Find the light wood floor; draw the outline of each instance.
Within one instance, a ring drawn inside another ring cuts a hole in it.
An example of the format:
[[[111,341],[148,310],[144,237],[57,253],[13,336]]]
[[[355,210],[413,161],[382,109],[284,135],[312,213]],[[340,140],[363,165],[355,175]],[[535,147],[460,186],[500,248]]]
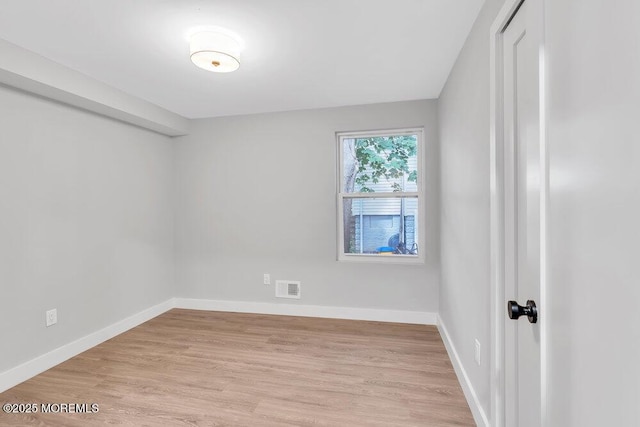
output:
[[[67,361],[1,394],[0,403],[99,403],[99,412],[91,414],[53,414],[21,415],[0,413],[0,425],[77,426],[111,425],[134,426],[469,426],[475,425],[437,329],[431,326],[295,317],[197,311],[174,309]]]

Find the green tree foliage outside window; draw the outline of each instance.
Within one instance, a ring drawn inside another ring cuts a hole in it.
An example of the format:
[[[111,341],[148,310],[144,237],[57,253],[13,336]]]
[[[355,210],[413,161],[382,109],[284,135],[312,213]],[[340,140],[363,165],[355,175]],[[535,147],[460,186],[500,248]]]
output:
[[[392,136],[363,138],[349,140],[351,145],[350,149],[355,155],[355,160],[352,164],[351,174],[347,171],[347,176],[353,175],[352,183],[359,186],[359,192],[376,192],[371,187],[371,183],[376,184],[383,180],[388,182],[393,192],[403,191],[402,184],[405,174],[408,182],[417,182],[417,170],[409,171],[409,157],[416,157],[417,143],[415,135]],[[349,188],[345,188],[345,192],[352,192],[356,189],[354,185]]]

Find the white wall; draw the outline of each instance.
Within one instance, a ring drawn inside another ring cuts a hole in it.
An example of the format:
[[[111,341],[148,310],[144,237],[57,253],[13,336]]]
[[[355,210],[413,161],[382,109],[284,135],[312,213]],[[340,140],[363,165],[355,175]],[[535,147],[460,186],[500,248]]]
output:
[[[196,120],[192,122],[190,135],[175,139],[176,177],[177,292],[179,297],[295,304],[436,312],[438,308],[438,276],[439,254],[438,218],[438,153],[436,101],[416,101],[397,103]],[[405,127],[425,126],[427,190],[426,266],[336,262],[336,149],[335,132]],[[275,299],[273,286],[262,285],[262,273],[270,273],[273,279],[302,280],[302,299],[298,301]]]
[[[448,332],[452,343],[468,376],[482,410],[490,419],[490,357],[491,353],[490,296],[490,259],[489,122],[489,29],[504,0],[487,0],[472,29],[439,99],[441,194],[441,264],[440,317]],[[474,362],[474,339],[481,342],[481,367]]]
[[[0,372],[61,346],[167,299],[173,295],[173,246],[172,151],[170,138],[8,88],[0,85],[0,335],[2,339],[0,355]],[[58,325],[45,328],[45,309],[58,308]]]
[[[550,305],[542,309],[550,324],[548,393],[549,426],[639,426],[640,421],[640,312],[636,307],[640,298],[640,147],[638,120],[640,115],[640,3],[636,0],[620,0],[613,2],[602,0],[546,0],[546,20],[549,114],[550,178],[550,245],[551,254],[549,290]]]

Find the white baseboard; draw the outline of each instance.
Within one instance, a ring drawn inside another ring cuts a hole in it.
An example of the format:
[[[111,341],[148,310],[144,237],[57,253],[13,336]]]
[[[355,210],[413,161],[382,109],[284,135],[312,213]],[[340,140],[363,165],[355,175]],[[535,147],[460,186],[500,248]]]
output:
[[[175,308],[217,311],[281,315],[311,317],[377,321],[399,323],[437,325],[437,313],[410,311],[327,306],[271,303],[240,301],[214,300],[175,298]]]
[[[478,397],[472,385],[456,350],[446,328],[439,315],[437,317],[437,326],[453,365],[455,371],[464,393],[466,399],[469,405],[475,421],[478,426],[486,427],[490,426],[489,420],[479,401]]]
[[[0,373],[0,393],[5,391],[101,343],[141,324],[173,308],[180,308],[202,310],[313,317],[346,319],[434,325],[437,323],[437,314],[428,312],[340,307],[288,304],[264,303],[254,302],[172,298],[88,335],[71,342],[4,372]]]
[[[0,392],[7,390],[93,347],[157,316],[173,308],[174,306],[174,299],[170,299],[164,302],[142,311],[97,331],[62,346],[15,367],[4,372],[0,373]]]

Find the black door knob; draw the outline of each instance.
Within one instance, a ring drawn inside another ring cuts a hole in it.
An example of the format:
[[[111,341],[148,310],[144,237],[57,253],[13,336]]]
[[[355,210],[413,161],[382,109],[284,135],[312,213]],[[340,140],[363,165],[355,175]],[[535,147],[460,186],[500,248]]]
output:
[[[508,315],[510,319],[517,320],[519,317],[524,315],[527,316],[530,323],[537,323],[538,314],[537,310],[537,306],[533,300],[528,300],[525,306],[521,306],[515,301],[508,301],[507,306]]]

